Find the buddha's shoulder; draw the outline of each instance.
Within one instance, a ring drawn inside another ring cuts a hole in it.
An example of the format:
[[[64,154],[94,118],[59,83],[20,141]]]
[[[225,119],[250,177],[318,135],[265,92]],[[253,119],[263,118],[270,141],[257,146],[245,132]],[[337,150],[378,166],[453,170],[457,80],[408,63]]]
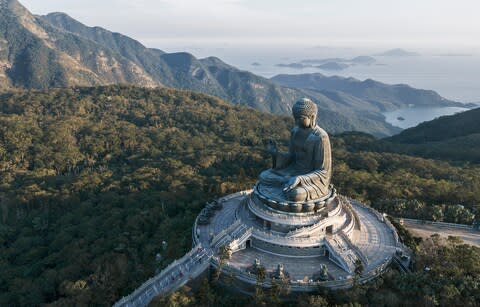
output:
[[[315,126],[310,132],[309,137],[310,139],[314,138],[315,139],[321,139],[328,138],[328,135],[326,131],[321,128],[317,126]],[[298,127],[294,127],[291,131],[292,135],[294,135],[302,129]]]
[[[328,136],[327,132],[323,129],[317,126],[315,126],[312,130],[311,134],[316,136],[320,138],[328,138]]]

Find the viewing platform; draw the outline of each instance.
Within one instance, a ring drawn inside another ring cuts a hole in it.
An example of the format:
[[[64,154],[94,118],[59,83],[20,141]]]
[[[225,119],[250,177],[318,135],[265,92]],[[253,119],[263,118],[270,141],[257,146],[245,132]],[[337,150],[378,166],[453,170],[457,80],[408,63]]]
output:
[[[218,253],[221,246],[228,246],[232,253],[225,266],[228,271],[235,270],[237,274],[248,274],[248,269],[254,264],[256,259],[264,266],[267,272],[274,272],[280,263],[288,271],[292,285],[295,284],[295,291],[312,291],[312,285],[337,288],[348,288],[354,275],[356,260],[360,261],[364,268],[361,278],[370,279],[381,274],[392,260],[397,250],[401,248],[394,228],[382,215],[370,208],[339,195],[330,209],[316,215],[283,218],[280,213],[271,210],[267,207],[262,208],[251,201],[252,190],[231,195],[227,200],[221,199],[222,209],[215,213],[208,225],[196,225],[194,243],[210,248],[218,254],[212,258],[213,263],[219,259]],[[315,280],[315,276],[322,264],[326,266],[330,276],[328,280]],[[264,221],[281,225],[287,225],[288,231],[272,230],[272,226]],[[308,280],[308,282],[296,284],[296,280]],[[254,284],[256,279],[246,278]],[[290,228],[295,225],[299,228]]]
[[[244,292],[251,292],[254,286],[271,287],[273,282],[279,282],[293,292],[316,291],[320,287],[335,289],[351,287],[354,282],[364,283],[382,274],[398,254],[404,252],[395,229],[382,214],[358,202],[339,195],[330,183],[332,172],[331,148],[328,134],[316,124],[317,107],[311,100],[304,98],[296,102],[292,109],[296,125],[292,130],[288,153],[279,153],[274,142],[270,142],[268,150],[272,154],[273,164],[271,168],[260,173],[258,181],[252,190],[240,192],[221,198],[207,205],[196,219],[192,232],[193,249],[190,253],[148,282],[128,298],[124,298],[118,306],[144,306],[156,294],[165,293],[186,282],[186,275],[194,278],[209,267],[219,271]],[[257,272],[264,272],[265,277],[258,281]],[[189,261],[193,256],[195,261]]]

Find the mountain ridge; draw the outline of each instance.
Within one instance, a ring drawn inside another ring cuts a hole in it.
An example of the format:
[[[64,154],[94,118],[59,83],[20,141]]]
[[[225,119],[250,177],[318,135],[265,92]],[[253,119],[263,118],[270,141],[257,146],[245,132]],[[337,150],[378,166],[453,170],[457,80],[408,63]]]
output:
[[[282,85],[288,86],[321,92],[325,90],[332,90],[341,91],[356,97],[377,105],[381,111],[386,111],[401,107],[405,107],[410,105],[421,106],[427,106],[431,105],[440,106],[466,106],[463,103],[446,99],[440,96],[435,91],[429,90],[417,89],[405,84],[397,84],[391,85],[370,79],[362,81],[351,77],[347,78],[337,76],[329,77],[319,73],[312,73],[310,74],[289,75],[281,74],[273,77],[270,79]],[[408,102],[410,98],[411,102]]]
[[[2,39],[7,42],[6,57],[10,67],[2,72],[11,81],[5,86],[6,82],[2,82],[2,88],[10,86],[25,88],[36,88],[63,87],[75,85],[98,85],[112,83],[136,83],[142,86],[151,87],[158,85],[137,65],[93,42],[54,27],[33,15],[17,1],[9,0],[4,2],[0,9],[2,18],[0,25]]]
[[[3,0],[0,10],[0,14],[5,17],[0,20],[0,89],[24,88],[29,89],[46,89],[54,87],[90,86],[118,84],[132,84],[145,87],[171,87],[196,91],[215,96],[230,101],[235,104],[246,105],[265,112],[280,114],[290,114],[292,104],[301,97],[309,96],[319,107],[318,121],[328,132],[337,133],[349,130],[363,131],[382,137],[397,133],[401,130],[385,122],[378,110],[391,108],[396,106],[387,105],[382,101],[371,102],[364,99],[355,98],[349,93],[333,95],[331,90],[324,92],[309,88],[294,88],[234,67],[214,57],[199,59],[186,52],[166,53],[161,50],[148,48],[137,41],[119,33],[114,33],[100,27],[89,27],[63,13],[56,12],[43,16],[36,16],[32,14],[16,0]]]
[[[35,32],[53,33],[55,42],[46,33],[37,41],[44,49],[53,54],[52,58],[56,60],[48,64],[51,66],[66,58],[62,63],[72,67],[76,67],[83,71],[83,79],[59,67],[60,77],[51,82],[43,82],[30,83],[19,80],[12,84],[17,87],[44,89],[58,86],[62,87],[75,85],[86,86],[107,85],[117,83],[130,83],[146,87],[165,86],[198,91],[217,96],[221,98],[230,100],[235,103],[254,106],[258,105],[259,109],[276,113],[286,113],[291,106],[291,102],[303,95],[299,90],[292,90],[297,94],[292,98],[292,92],[284,89],[265,78],[255,76],[248,72],[244,72],[225,64],[223,67],[229,67],[231,78],[239,74],[255,79],[270,90],[266,92],[249,88],[256,95],[249,95],[245,97],[240,93],[230,94],[231,88],[223,88],[201,61],[186,53],[177,53],[167,54],[160,50],[147,48],[137,41],[121,34],[111,32],[99,27],[88,27],[72,18],[66,14],[57,12],[42,16],[35,16],[29,13],[18,1],[10,0],[8,2],[22,8],[21,15],[27,17],[40,30]],[[190,67],[179,67],[179,62],[174,60],[177,57],[190,59]],[[114,67],[117,74],[98,74],[99,70]],[[270,94],[276,97],[288,97],[276,106]],[[12,10],[1,8],[4,15],[12,15]],[[19,25],[10,18],[10,25]],[[265,101],[271,106],[262,106]],[[33,32],[23,28],[23,32]],[[132,78],[132,74],[136,74],[137,78]],[[247,82],[243,87],[249,87]],[[10,26],[4,24],[3,28]],[[12,40],[10,36],[6,41]],[[12,73],[7,75],[12,78]]]

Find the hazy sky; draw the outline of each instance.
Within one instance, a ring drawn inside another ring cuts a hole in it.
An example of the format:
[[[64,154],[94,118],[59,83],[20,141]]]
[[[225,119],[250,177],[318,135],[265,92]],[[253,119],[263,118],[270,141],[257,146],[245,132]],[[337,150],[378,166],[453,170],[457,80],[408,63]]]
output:
[[[474,0],[314,0],[142,0],[19,0],[22,4],[35,14],[45,14],[50,12],[61,11],[90,26],[99,26],[128,35],[151,47],[166,49],[170,46],[191,44],[246,43],[269,44],[273,45],[294,44],[305,46],[349,46],[423,48],[441,47],[452,50],[473,49],[480,49],[480,0]]]

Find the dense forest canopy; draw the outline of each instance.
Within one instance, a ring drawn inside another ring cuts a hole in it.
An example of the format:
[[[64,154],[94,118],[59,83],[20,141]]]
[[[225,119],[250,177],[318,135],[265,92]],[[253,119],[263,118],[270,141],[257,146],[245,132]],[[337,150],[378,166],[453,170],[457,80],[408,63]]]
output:
[[[146,89],[130,86],[111,86],[92,88],[55,89],[48,91],[22,91],[0,94],[0,262],[0,306],[29,306],[47,303],[57,306],[79,304],[108,305],[129,292],[191,247],[191,225],[206,201],[227,193],[251,188],[259,171],[270,166],[270,160],[265,148],[268,139],[275,139],[285,148],[293,122],[289,117],[274,116],[243,107],[236,107],[213,97],[186,91],[166,89]],[[381,151],[376,140],[366,134],[351,133],[332,137],[334,153],[334,183],[341,194],[356,198],[393,215],[457,222],[471,223],[478,213],[480,201],[480,166],[465,164],[454,164]]]

